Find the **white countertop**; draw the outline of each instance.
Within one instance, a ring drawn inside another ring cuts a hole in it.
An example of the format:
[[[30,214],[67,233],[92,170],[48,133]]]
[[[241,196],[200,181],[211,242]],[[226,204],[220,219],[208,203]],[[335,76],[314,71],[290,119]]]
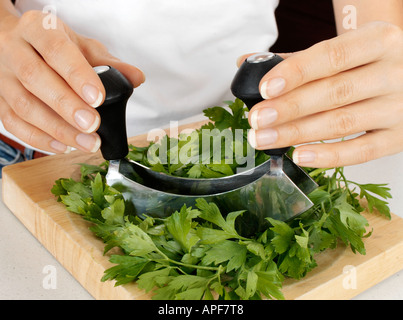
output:
[[[21,299],[36,300],[66,299],[70,300],[87,300],[93,298],[36,239],[0,201],[0,300],[17,300]],[[393,197],[390,201],[391,211],[403,218],[403,152],[401,154],[385,158],[361,165],[345,168],[345,175],[350,180],[362,183],[388,183]],[[403,270],[357,296],[356,299],[403,299]],[[51,270],[55,287],[48,287],[49,270]]]

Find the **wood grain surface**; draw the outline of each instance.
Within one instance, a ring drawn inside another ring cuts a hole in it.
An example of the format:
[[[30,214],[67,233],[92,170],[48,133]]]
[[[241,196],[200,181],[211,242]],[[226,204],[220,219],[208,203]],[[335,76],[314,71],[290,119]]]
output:
[[[136,283],[115,287],[113,281],[101,282],[104,271],[113,265],[109,262],[109,254],[103,255],[104,244],[88,230],[90,224],[74,213],[68,212],[63,204],[58,203],[50,191],[55,181],[60,178],[80,178],[79,163],[99,164],[103,162],[101,154],[86,154],[80,151],[74,151],[66,155],[55,155],[16,164],[3,169],[3,202],[25,226],[81,284],[96,299],[150,299],[150,295],[137,288]],[[318,266],[300,281],[286,279],[283,290],[286,299],[350,299],[395,273],[403,269],[403,219],[393,214],[390,221],[377,214],[364,213],[373,231],[371,237],[365,239],[366,255],[355,254],[343,245],[334,250],[328,250],[316,256]],[[129,139],[129,142],[139,146],[148,144],[146,134]],[[186,128],[198,128],[203,122],[180,127],[179,131]]]

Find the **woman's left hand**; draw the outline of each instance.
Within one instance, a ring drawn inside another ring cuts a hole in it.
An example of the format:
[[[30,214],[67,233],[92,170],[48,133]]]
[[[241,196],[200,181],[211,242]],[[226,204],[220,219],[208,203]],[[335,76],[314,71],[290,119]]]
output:
[[[253,129],[249,133],[249,142],[258,149],[270,149],[300,145],[295,149],[293,157],[297,164],[308,167],[336,167],[363,163],[371,160],[403,151],[403,31],[397,26],[382,22],[373,22],[335,38],[321,42],[306,50],[291,54],[264,76],[260,83],[260,91],[265,100],[255,106],[249,114],[249,122]],[[332,143],[304,144],[317,141],[341,138],[362,133],[357,137]]]

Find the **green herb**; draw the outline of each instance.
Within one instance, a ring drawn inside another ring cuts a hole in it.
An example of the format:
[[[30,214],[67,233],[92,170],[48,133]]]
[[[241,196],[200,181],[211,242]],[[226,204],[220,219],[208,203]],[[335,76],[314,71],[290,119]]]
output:
[[[79,181],[63,178],[56,181],[52,191],[59,201],[66,205],[67,210],[80,214],[85,219],[92,222],[91,230],[105,243],[105,253],[116,247],[121,249],[122,254],[111,256],[110,261],[116,265],[106,271],[102,281],[114,280],[120,285],[134,281],[147,292],[153,291],[153,299],[260,299],[264,297],[272,299],[284,299],[281,289],[285,278],[301,279],[311,270],[316,267],[315,254],[335,248],[340,241],[359,254],[365,254],[365,247],[363,239],[371,235],[367,220],[360,214],[365,210],[359,199],[366,199],[370,213],[376,210],[390,219],[390,212],[386,200],[391,197],[388,187],[382,184],[361,184],[349,181],[344,175],[343,168],[327,169],[304,168],[320,186],[309,195],[314,204],[311,209],[289,222],[284,222],[269,218],[269,227],[265,230],[248,237],[241,236],[236,229],[236,219],[243,215],[243,211],[223,212],[213,203],[198,199],[194,208],[183,206],[181,210],[164,219],[148,217],[142,220],[133,213],[119,192],[104,182],[108,163],[104,163],[99,166],[81,164],[82,177]],[[233,114],[215,107],[206,112],[221,130],[229,126],[246,128],[247,121],[238,101],[231,105]],[[204,177],[206,169],[215,170],[195,163],[188,168],[175,168],[196,177]],[[144,161],[148,148],[133,147],[130,155],[138,161]],[[161,170],[169,170],[167,165],[162,165]]]
[[[177,176],[193,178],[216,178],[233,175],[237,168],[243,168],[253,160],[253,168],[270,158],[264,152],[254,150],[247,141],[247,131],[250,127],[246,115],[248,110],[241,100],[237,99],[233,102],[227,101],[229,111],[222,107],[214,107],[204,110],[204,115],[215,123],[209,123],[189,134],[175,138],[164,136],[159,143],[151,143],[146,147],[129,146],[128,158],[149,167],[155,171]]]

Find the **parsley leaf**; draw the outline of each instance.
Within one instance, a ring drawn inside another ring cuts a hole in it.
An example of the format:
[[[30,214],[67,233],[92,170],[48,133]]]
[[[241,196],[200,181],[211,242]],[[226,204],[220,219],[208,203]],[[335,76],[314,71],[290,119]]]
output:
[[[367,200],[369,212],[378,211],[387,218],[391,217],[387,199],[391,198],[390,189],[384,184],[361,184],[347,180],[342,168],[330,169],[334,172],[328,176],[328,169],[303,168],[320,186],[309,195],[314,206],[291,221],[283,222],[271,218],[267,219],[270,225],[267,229],[246,238],[237,229],[236,221],[245,211],[228,212],[217,205],[204,199],[198,199],[194,208],[185,206],[168,217],[140,219],[132,207],[126,203],[121,193],[105,183],[108,161],[98,165],[81,164],[81,178],[78,182],[69,178],[58,179],[51,190],[55,197],[66,206],[67,210],[78,214],[92,223],[90,230],[105,243],[104,253],[108,254],[112,248],[119,248],[122,254],[109,256],[112,267],[106,270],[102,281],[114,280],[117,286],[135,281],[141,289],[153,293],[153,299],[260,299],[264,297],[271,299],[284,299],[281,289],[285,277],[300,279],[316,266],[315,253],[336,248],[340,241],[349,246],[354,253],[365,254],[365,238],[372,234],[367,232],[368,222],[360,213],[365,209],[359,199]],[[249,127],[246,114],[247,110],[239,99],[226,102],[228,108],[215,107],[205,110],[205,115],[214,122],[205,125],[188,136],[181,136],[179,140],[165,137],[168,150],[160,149],[153,143],[146,147],[130,146],[129,158],[167,174],[197,178],[205,178],[232,175],[241,167],[242,158],[251,146],[246,141],[246,131]],[[211,159],[204,159],[200,153],[197,140],[203,138],[202,129],[209,129],[213,133],[209,138],[228,128],[244,130],[243,143],[234,143],[231,153],[232,164],[227,164],[225,153],[211,153]],[[256,152],[254,164],[259,164],[268,159],[264,152]],[[189,156],[189,161],[178,162],[180,152]],[[219,156],[217,161],[212,161],[214,155]],[[357,194],[351,185],[360,190]],[[211,161],[200,162],[200,158]]]
[[[273,231],[275,235],[271,241],[271,243],[278,254],[281,254],[287,251],[290,247],[294,236],[294,232],[290,226],[286,223],[281,221],[275,220],[271,218],[267,218],[268,221],[274,226],[269,229]]]
[[[223,262],[227,262],[226,267],[226,271],[228,272],[239,269],[245,264],[246,260],[247,250],[245,246],[233,241],[225,240],[219,242],[215,245],[210,247],[210,249],[206,251],[202,261],[203,264],[208,265],[212,264],[219,265],[223,263]]]
[[[192,227],[193,222],[192,220],[201,214],[198,210],[192,210],[191,208],[187,208],[184,205],[181,210],[173,213],[171,216],[167,218],[165,224],[168,230],[172,235],[174,239],[178,242],[185,252],[190,252],[192,247],[199,241],[199,237],[196,235],[196,231]]]
[[[368,208],[370,212],[373,212],[374,208],[376,209],[383,215],[390,219],[391,217],[390,210],[388,206],[388,202],[380,199],[373,195],[377,195],[385,199],[393,197],[389,194],[390,188],[386,187],[386,184],[356,184],[360,189],[360,198],[365,198],[368,203]]]
[[[247,141],[247,132],[250,128],[247,117],[248,110],[241,100],[237,99],[233,102],[227,100],[228,109],[216,106],[204,110],[204,115],[215,123],[209,123],[187,135],[182,135],[178,138],[169,137],[166,135],[161,139],[161,143],[152,143],[147,147],[129,146],[128,158],[149,167],[155,171],[171,175],[192,178],[218,178],[233,175],[239,169],[245,168],[249,164],[247,158],[252,152],[256,166],[270,158],[262,151],[254,150]],[[230,130],[241,130],[242,134],[235,139],[236,135]],[[232,143],[227,143],[230,137]]]

